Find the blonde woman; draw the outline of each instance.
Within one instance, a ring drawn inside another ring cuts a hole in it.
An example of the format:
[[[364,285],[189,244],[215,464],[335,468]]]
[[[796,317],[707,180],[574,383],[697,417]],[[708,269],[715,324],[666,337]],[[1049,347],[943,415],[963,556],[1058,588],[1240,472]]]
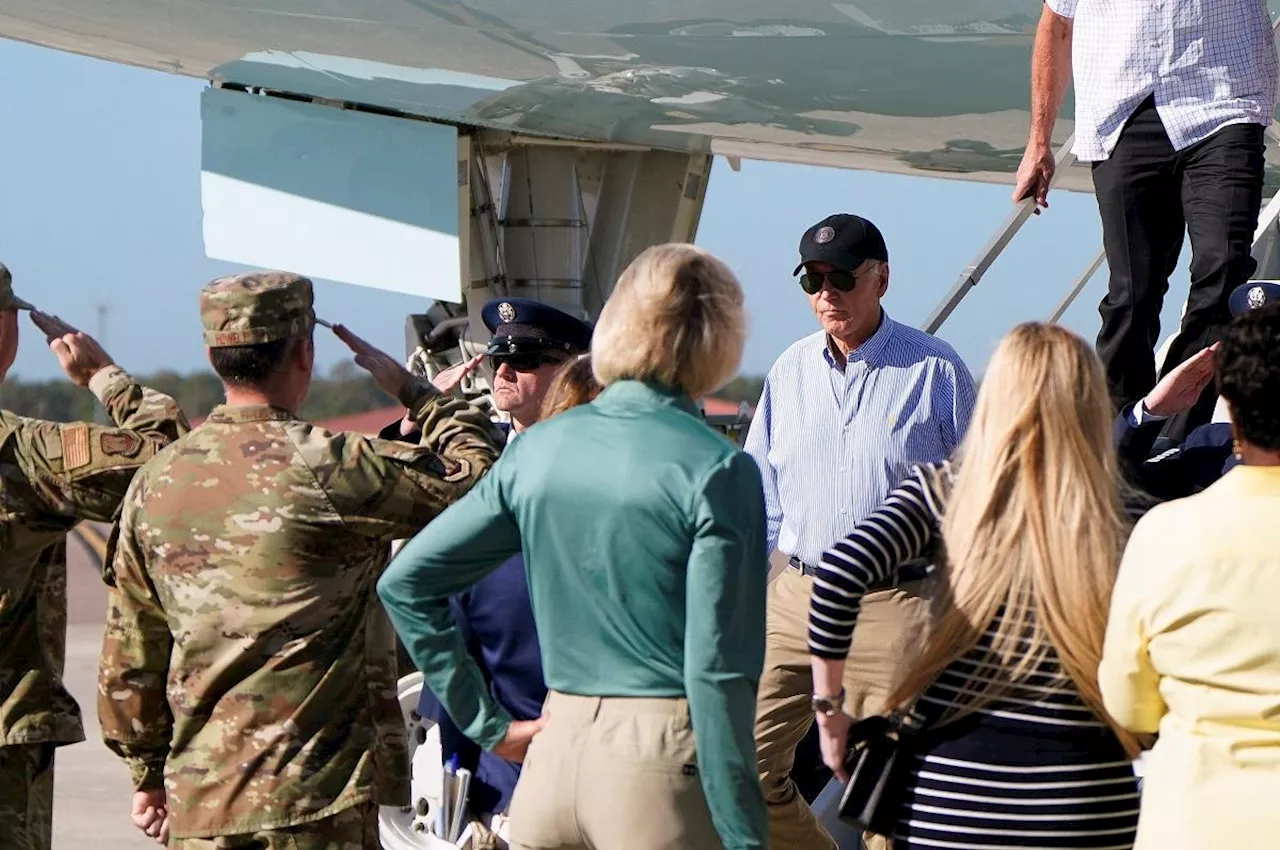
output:
[[[603,391],[593,401],[546,419],[508,447],[494,468],[470,493],[404,547],[377,587],[406,648],[457,725],[475,742],[518,761],[533,737],[510,810],[513,848],[620,850],[739,850],[766,846],[767,816],[756,772],[752,722],[764,649],[767,561],[762,483],[755,462],[703,422],[693,400],[719,387],[736,373],[746,333],[741,288],[728,267],[695,246],[671,244],[647,249],[624,271],[594,330],[591,363]],[[549,697],[543,721],[513,722],[490,696],[450,617],[447,600],[523,549]]]
[[[1116,726],[1104,712],[1097,679],[1109,600],[1129,524],[1122,508],[1111,434],[1112,411],[1100,362],[1086,341],[1055,325],[1029,323],[1017,327],[1001,341],[982,383],[974,416],[955,462],[920,466],[864,523],[825,554],[812,593],[809,636],[816,693],[837,692],[864,590],[940,543],[936,574],[937,620],[915,671],[890,695],[889,706],[917,709],[926,722],[924,735],[914,742],[896,799],[895,848],[1129,848],[1134,841],[1139,795],[1130,760],[1139,750],[1135,737]],[[818,715],[824,759],[843,780],[850,718],[838,709]]]

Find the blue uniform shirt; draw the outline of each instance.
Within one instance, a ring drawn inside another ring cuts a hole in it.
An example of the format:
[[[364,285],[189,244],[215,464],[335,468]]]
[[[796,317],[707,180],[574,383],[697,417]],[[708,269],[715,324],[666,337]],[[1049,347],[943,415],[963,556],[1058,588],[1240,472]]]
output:
[[[1158,499],[1171,500],[1193,495],[1211,485],[1239,462],[1233,452],[1233,436],[1230,423],[1211,423],[1194,428],[1182,443],[1152,456],[1153,447],[1160,434],[1164,419],[1144,414],[1135,402],[1124,409],[1114,422],[1114,437],[1121,465],[1131,483]]]
[[[493,698],[517,721],[539,718],[547,693],[523,556],[518,554],[471,587],[450,599],[450,609],[470,652],[484,674]],[[502,813],[508,808],[520,774],[520,765],[485,751],[462,733],[429,689],[423,688],[417,714],[438,724],[444,763],[456,756],[458,766],[473,771],[468,803],[473,813]],[[511,441],[514,437],[507,423],[498,423]]]
[[[543,676],[540,651],[527,584],[523,556],[515,556],[475,585],[450,600],[450,608],[471,653],[485,675],[492,696],[517,720],[532,720],[540,716],[547,689]],[[520,766],[481,749],[459,730],[429,689],[423,688],[418,709],[419,716],[433,720],[439,726],[444,761],[456,756],[459,765],[473,771],[469,802],[473,813],[505,812],[509,804],[520,774]]]

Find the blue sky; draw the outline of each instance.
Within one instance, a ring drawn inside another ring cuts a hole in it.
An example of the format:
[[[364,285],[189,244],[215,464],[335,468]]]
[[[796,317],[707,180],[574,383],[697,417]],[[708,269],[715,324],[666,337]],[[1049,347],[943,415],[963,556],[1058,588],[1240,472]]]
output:
[[[166,367],[184,372],[205,367],[195,297],[202,283],[239,267],[205,258],[201,238],[199,95],[203,82],[0,40],[0,77],[6,81],[0,163],[0,258],[14,271],[19,294],[93,333],[96,329],[96,304],[110,305],[106,345],[118,363],[139,374]],[[889,245],[892,275],[884,306],[897,320],[919,325],[1010,211],[1009,187],[747,161],[737,174],[717,160],[696,240],[734,267],[744,286],[753,323],[742,371],[761,374],[789,343],[817,328],[804,296],[791,277],[800,233],[830,212],[853,212],[870,218],[882,229]],[[1017,321],[1046,317],[1100,247],[1100,225],[1092,196],[1057,192],[1047,213],[1032,220],[940,332],[979,374],[1001,334]],[[426,307],[418,298],[318,280],[316,297],[323,315],[345,323],[397,355],[403,352],[404,316]],[[27,326],[12,376],[33,379],[59,375],[56,363],[33,328]],[[1105,273],[1096,276],[1063,321],[1092,340],[1098,324],[1096,306],[1105,288]],[[1173,329],[1186,288],[1186,251],[1165,309],[1165,332]],[[339,343],[321,333],[317,357],[324,368],[346,355]]]

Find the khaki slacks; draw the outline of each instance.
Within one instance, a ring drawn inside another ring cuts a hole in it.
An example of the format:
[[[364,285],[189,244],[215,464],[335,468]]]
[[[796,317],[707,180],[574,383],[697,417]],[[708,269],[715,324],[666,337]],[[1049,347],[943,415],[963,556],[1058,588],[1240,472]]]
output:
[[[54,746],[49,744],[0,746],[0,848],[7,850],[48,850],[51,846],[52,813],[54,790]]]
[[[718,850],[723,846],[713,825],[696,766],[694,737],[686,699],[608,698],[574,696],[552,691],[547,698],[548,722],[530,746],[511,805],[510,844],[513,850]]]
[[[305,824],[244,834],[207,838],[171,838],[168,845],[171,850],[380,850],[378,819],[378,807],[372,802],[355,805],[330,817]]]
[[[769,845],[772,850],[838,850],[835,842],[800,795],[790,776],[796,748],[814,723],[811,699],[813,684],[807,639],[809,602],[813,579],[790,567],[780,572],[769,588],[765,663],[758,694],[755,734],[761,782],[769,812]],[[925,582],[916,582],[894,589],[869,593],[863,600],[845,670],[846,712],[856,719],[883,713],[888,692],[906,675],[922,647],[930,622],[930,602],[923,595]],[[867,850],[881,850],[889,846],[886,839],[867,834]]]

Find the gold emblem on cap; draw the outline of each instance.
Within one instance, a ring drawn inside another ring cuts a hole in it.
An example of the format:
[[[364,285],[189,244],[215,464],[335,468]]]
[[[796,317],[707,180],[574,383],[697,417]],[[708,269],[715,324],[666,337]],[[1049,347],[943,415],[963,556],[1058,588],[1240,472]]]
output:
[[[835,237],[835,232],[833,228],[829,226],[822,226],[817,232],[815,236],[815,242],[819,244],[824,244],[830,242]]]
[[[1260,286],[1255,286],[1248,291],[1247,295],[1248,305],[1250,309],[1257,309],[1263,307],[1267,302],[1266,291]]]
[[[498,314],[500,319],[505,323],[510,323],[515,319],[516,315],[515,308],[508,302],[502,302],[498,308]]]

